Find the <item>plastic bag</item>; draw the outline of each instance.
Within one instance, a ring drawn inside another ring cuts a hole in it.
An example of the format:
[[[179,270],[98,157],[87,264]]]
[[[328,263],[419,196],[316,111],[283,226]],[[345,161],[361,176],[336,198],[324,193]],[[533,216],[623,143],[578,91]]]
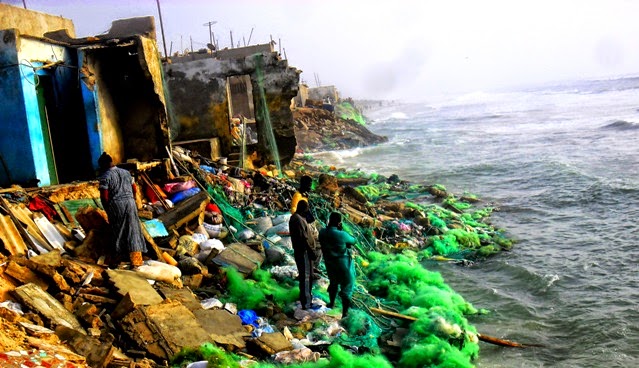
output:
[[[188,181],[182,182],[169,183],[165,184],[163,188],[164,192],[168,193],[169,194],[173,194],[197,187],[195,181],[191,180]]]
[[[144,264],[136,268],[135,272],[148,279],[170,283],[177,283],[181,284],[181,272],[179,268],[168,264],[152,260],[146,260]]]

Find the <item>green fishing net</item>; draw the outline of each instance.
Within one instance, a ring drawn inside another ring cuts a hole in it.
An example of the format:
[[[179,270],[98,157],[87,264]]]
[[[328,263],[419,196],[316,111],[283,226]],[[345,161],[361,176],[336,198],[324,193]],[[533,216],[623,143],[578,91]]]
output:
[[[218,347],[211,343],[206,343],[196,348],[191,347],[183,348],[181,351],[171,358],[170,365],[173,368],[181,368],[185,367],[190,363],[200,361],[208,361],[208,366],[211,367],[239,368],[240,366],[238,357],[231,353],[226,352],[224,349]]]
[[[366,120],[362,114],[354,105],[347,101],[340,101],[336,106],[335,112],[341,119],[348,120],[352,120],[362,125],[366,125]]]
[[[256,309],[263,306],[268,299],[279,305],[286,306],[298,299],[299,295],[299,288],[280,283],[272,278],[269,272],[264,270],[258,269],[252,275],[253,279],[246,279],[235,269],[231,267],[225,268],[227,280],[227,293],[223,299],[237,304],[239,309]]]
[[[382,333],[381,329],[369,314],[353,308],[349,313],[347,317],[341,320],[340,324],[346,330],[346,334],[342,334],[339,339],[340,343],[350,346],[364,347],[375,353],[379,353],[378,339]]]
[[[214,203],[219,207],[223,214],[225,220],[227,224],[233,226],[239,230],[245,228],[243,216],[241,210],[229,203],[227,198],[221,186],[209,186],[207,190],[208,193],[212,199],[213,203]]]

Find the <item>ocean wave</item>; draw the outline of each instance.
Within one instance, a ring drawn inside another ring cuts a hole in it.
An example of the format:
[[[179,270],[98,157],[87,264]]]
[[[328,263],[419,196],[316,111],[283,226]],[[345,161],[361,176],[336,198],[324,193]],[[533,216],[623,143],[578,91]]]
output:
[[[622,130],[632,130],[639,129],[639,124],[637,123],[627,121],[623,120],[616,120],[600,128],[603,128],[601,129]]]
[[[347,150],[331,151],[327,151],[314,154],[313,155],[314,158],[318,159],[332,163],[342,164],[345,162],[344,159],[351,158],[359,156],[362,152],[362,148],[357,148]]]

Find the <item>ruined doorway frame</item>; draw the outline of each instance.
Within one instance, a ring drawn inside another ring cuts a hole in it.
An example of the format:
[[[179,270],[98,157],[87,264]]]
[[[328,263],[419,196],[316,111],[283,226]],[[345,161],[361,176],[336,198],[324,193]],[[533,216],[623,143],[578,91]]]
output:
[[[229,120],[229,127],[231,135],[231,145],[232,151],[235,151],[234,148],[239,148],[238,166],[244,168],[247,157],[247,147],[259,144],[259,137],[255,115],[255,109],[253,97],[253,89],[250,74],[243,74],[241,75],[234,75],[226,77],[226,92],[228,104]],[[232,152],[230,154],[237,154],[238,152]],[[251,151],[257,151],[252,149]]]

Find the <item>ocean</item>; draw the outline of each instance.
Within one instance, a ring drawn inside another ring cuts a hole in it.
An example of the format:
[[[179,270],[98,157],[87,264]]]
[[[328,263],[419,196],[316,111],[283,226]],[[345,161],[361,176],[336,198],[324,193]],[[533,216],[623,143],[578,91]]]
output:
[[[419,103],[393,105],[366,112],[369,130],[389,137],[389,142],[378,146],[314,155],[325,163],[388,175],[397,174],[403,179],[422,184],[441,184],[455,194],[472,193],[481,198],[484,204],[497,207],[490,220],[494,226],[505,229],[508,236],[517,241],[513,249],[467,267],[426,261],[424,267],[441,273],[449,285],[477,308],[487,309],[489,314],[469,317],[480,333],[520,342],[545,346],[523,349],[498,347],[481,342],[477,367],[639,367],[639,195],[639,77],[607,80],[573,82],[515,91],[490,93],[480,92]]]

